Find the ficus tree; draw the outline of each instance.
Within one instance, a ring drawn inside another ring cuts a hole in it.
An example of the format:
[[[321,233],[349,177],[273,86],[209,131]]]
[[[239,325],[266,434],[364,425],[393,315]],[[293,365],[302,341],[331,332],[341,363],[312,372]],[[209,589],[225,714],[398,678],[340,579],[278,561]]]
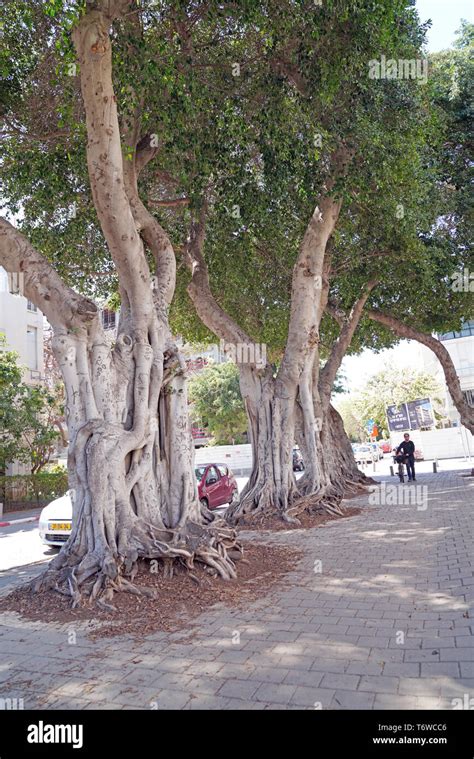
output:
[[[329,405],[335,376],[369,301],[388,269],[381,260],[389,251],[392,258],[415,240],[422,223],[413,212],[432,175],[423,170],[426,125],[432,126],[419,85],[413,82],[369,82],[367,52],[419,55],[422,30],[405,4],[388,4],[377,23],[360,8],[351,21],[337,3],[328,5],[320,16],[312,15],[313,27],[291,7],[291,22],[280,7],[258,19],[264,39],[271,40],[251,81],[259,96],[234,106],[233,92],[218,107],[214,121],[224,111],[227,121],[238,125],[238,142],[230,131],[208,129],[208,141],[215,140],[215,155],[227,155],[225,168],[213,161],[206,193],[191,222],[185,253],[191,274],[187,290],[204,325],[230,346],[250,346],[268,334],[277,362],[238,361],[253,450],[254,468],[239,505],[227,512],[231,520],[274,508],[289,520],[301,506],[322,504],[334,510],[349,479],[359,479],[342,426]],[[321,373],[321,325],[330,294],[342,292],[350,304],[349,314],[340,314],[340,331],[335,335]],[[307,465],[304,477],[296,485],[291,468],[291,449],[295,437],[303,448]],[[338,274],[345,251],[350,260],[345,272],[349,288]],[[352,62],[349,70],[339,56],[343,43]],[[183,201],[189,195],[184,178],[179,185]],[[222,195],[240,203],[223,205]],[[229,214],[227,206],[238,209],[237,215]],[[242,110],[249,128],[241,126]],[[268,125],[264,116],[271,113],[272,124]],[[362,238],[372,246],[364,251]]]
[[[113,79],[113,41],[136,11],[128,0],[99,0],[85,3],[47,3],[51,21],[25,65],[29,70],[28,82],[18,82],[12,72],[11,89],[20,88],[21,107],[5,122],[20,130],[19,140],[9,142],[12,153],[25,137],[18,122],[23,108],[27,114],[24,131],[28,132],[30,99],[36,97],[38,80],[54,54],[54,42],[61,43],[65,28],[70,32],[71,49],[80,79],[81,103],[71,95],[77,117],[71,139],[83,139],[86,149],[72,156],[69,179],[76,187],[80,177],[88,186],[85,202],[96,223],[72,260],[80,267],[92,238],[101,233],[100,255],[116,279],[121,305],[117,337],[113,347],[106,339],[94,300],[71,288],[45,253],[54,239],[54,223],[43,238],[44,254],[38,251],[24,232],[50,205],[35,210],[25,202],[23,232],[4,218],[0,222],[0,260],[7,270],[22,273],[24,294],[44,312],[54,331],[53,349],[66,387],[69,442],[68,468],[73,495],[73,531],[66,545],[35,584],[35,588],[56,588],[72,597],[74,605],[86,598],[108,607],[116,589],[140,592],[133,584],[138,559],[160,559],[168,573],[177,561],[191,570],[196,560],[226,579],[236,576],[234,559],[240,555],[233,531],[219,524],[203,525],[194,474],[188,421],[184,363],[172,338],[168,323],[168,309],[174,292],[175,262],[173,247],[164,230],[141,201],[138,191],[139,174],[157,152],[148,139],[143,143],[140,113],[133,92],[127,83],[128,105],[120,112]],[[30,13],[22,3],[9,6],[7,13]],[[87,173],[76,171],[81,156],[86,159]],[[66,223],[61,210],[54,217],[60,227]],[[39,161],[38,150],[33,145],[33,154]]]

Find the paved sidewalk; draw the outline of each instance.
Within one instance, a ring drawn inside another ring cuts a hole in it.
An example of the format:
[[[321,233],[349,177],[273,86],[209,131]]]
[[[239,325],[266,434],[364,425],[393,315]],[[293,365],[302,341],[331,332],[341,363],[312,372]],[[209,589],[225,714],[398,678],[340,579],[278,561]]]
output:
[[[473,541],[474,478],[463,478],[459,472],[419,475],[416,505],[390,504],[409,485],[396,486],[394,478],[380,478],[387,484],[382,505],[367,504],[367,495],[350,503],[366,506],[361,516],[329,523],[322,528],[257,535],[259,540],[298,546],[305,556],[284,581],[243,611],[217,606],[194,621],[191,631],[152,634],[137,645],[130,636],[90,642],[84,625],[62,627],[21,620],[11,613],[0,619],[0,698],[23,698],[25,708],[190,709],[337,709],[474,708],[473,622],[468,608],[474,594]]]

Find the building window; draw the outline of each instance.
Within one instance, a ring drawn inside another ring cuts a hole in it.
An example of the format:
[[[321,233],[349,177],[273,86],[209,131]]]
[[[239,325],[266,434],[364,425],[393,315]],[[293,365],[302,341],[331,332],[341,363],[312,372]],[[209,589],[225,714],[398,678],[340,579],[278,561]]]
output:
[[[37,312],[37,306],[29,300],[27,300],[27,309],[32,312]]]
[[[116,312],[108,309],[104,309],[101,313],[102,323],[104,330],[111,330],[115,329],[116,325]]]
[[[474,408],[474,389],[469,389],[465,391],[463,391],[463,395],[468,405]]]
[[[33,327],[27,327],[27,358],[28,368],[34,371],[38,370],[38,360],[37,337],[37,328]]]
[[[460,331],[453,331],[449,332],[439,335],[439,339],[442,341],[473,336],[474,336],[474,321],[469,321],[462,324]]]

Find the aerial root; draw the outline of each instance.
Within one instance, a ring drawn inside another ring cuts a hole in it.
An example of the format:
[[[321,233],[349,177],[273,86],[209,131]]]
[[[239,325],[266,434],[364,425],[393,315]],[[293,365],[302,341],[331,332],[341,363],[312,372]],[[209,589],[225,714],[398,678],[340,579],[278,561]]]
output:
[[[96,605],[100,608],[110,612],[117,611],[112,603],[115,593],[126,592],[139,597],[156,598],[158,593],[151,587],[138,585],[134,582],[138,570],[137,559],[161,562],[163,577],[171,579],[178,567],[182,566],[196,584],[201,583],[194,570],[197,564],[208,568],[211,573],[225,580],[237,579],[236,562],[242,558],[243,550],[235,532],[220,518],[207,525],[189,522],[184,527],[176,530],[156,527],[142,521],[136,522],[127,542],[130,548],[126,556],[114,555],[111,549],[105,546],[100,557],[96,552],[74,552],[73,547],[65,546],[59,556],[60,560],[51,565],[29,584],[32,592],[53,590],[71,599],[72,607]]]

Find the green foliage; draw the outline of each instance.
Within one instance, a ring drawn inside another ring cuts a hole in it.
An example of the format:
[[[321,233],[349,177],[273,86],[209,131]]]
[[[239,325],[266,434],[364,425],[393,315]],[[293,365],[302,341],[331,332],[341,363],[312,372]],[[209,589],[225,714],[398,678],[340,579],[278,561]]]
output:
[[[213,365],[192,377],[189,383],[189,398],[192,405],[192,418],[200,420],[200,424],[213,435],[213,444],[227,444],[243,442],[245,433],[247,429],[247,419],[239,385],[239,373],[236,365],[230,361],[226,363]]]
[[[443,392],[437,380],[430,374],[405,367],[401,372],[398,368],[386,367],[369,379],[363,390],[336,403],[346,426],[346,430],[353,439],[367,439],[365,425],[370,419],[374,420],[382,437],[388,437],[389,433],[386,415],[386,408],[390,405],[397,405],[418,399],[429,397],[435,406],[441,404]],[[435,411],[435,416],[440,417],[439,413]]]
[[[172,237],[178,257],[178,282],[170,316],[173,329],[189,340],[208,340],[211,336],[198,319],[186,293],[189,274],[182,255],[191,220],[198,212],[206,192],[209,197],[205,251],[212,288],[220,305],[257,341],[266,343],[269,359],[277,362],[286,344],[292,269],[304,230],[328,173],[329,157],[341,141],[354,148],[354,160],[336,189],[345,202],[333,242],[331,297],[348,310],[369,278],[380,280],[368,304],[404,317],[424,331],[456,329],[471,307],[466,294],[453,292],[451,274],[471,265],[467,245],[470,208],[468,175],[473,171],[467,156],[472,118],[472,26],[464,23],[455,49],[430,57],[430,79],[426,85],[414,80],[370,80],[369,61],[381,57],[411,59],[423,57],[424,29],[410,0],[326,0],[320,5],[303,1],[247,0],[238,4],[164,1],[142,3],[113,29],[114,81],[122,124],[140,102],[141,134],[153,134],[160,151],[140,178],[140,193],[145,202],[164,197],[188,197],[189,206],[175,210],[151,208]],[[21,213],[21,227],[68,282],[92,297],[118,303],[116,275],[96,217],[87,175],[85,125],[74,55],[68,31],[85,3],[65,0],[10,0],[2,6],[3,42],[0,65],[6,79],[0,102],[5,121],[2,153],[3,201],[11,213]],[[363,347],[380,350],[396,341],[392,333],[364,318],[350,349],[355,353]],[[333,321],[325,317],[321,328],[322,354],[327,355],[339,330]]]
[[[53,420],[62,412],[60,399],[45,387],[28,385],[22,381],[22,370],[18,363],[17,353],[5,349],[4,338],[0,343],[0,472],[4,471],[9,463],[16,461],[30,465],[32,473],[37,472],[47,464],[60,434],[53,427]]]
[[[4,476],[0,477],[0,492],[3,500],[8,507],[8,502],[41,503],[47,503],[65,494],[68,489],[68,478],[67,471],[63,469],[60,471],[45,471],[32,475],[26,475]]]

